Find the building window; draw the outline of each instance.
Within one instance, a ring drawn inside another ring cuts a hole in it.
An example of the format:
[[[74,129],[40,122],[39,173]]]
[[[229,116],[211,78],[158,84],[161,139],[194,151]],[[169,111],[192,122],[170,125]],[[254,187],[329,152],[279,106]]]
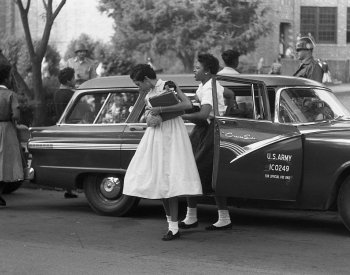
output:
[[[306,35],[310,33],[313,37],[317,43],[321,43],[328,44],[337,42],[337,7],[301,7],[301,16],[300,31],[302,35]]]

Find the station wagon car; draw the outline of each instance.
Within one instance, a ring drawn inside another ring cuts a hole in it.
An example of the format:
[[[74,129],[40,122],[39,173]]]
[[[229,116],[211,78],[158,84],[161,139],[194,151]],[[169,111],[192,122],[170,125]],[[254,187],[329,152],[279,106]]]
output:
[[[302,78],[268,75],[239,75],[235,77],[217,76],[221,84],[234,92],[240,116],[226,116],[218,113],[215,82],[213,82],[215,147],[212,186],[215,194],[229,197],[233,205],[259,205],[276,208],[338,211],[347,228],[350,228],[350,113],[338,100],[329,88],[317,82]],[[32,166],[35,171],[35,183],[63,188],[83,189],[90,205],[97,213],[105,215],[125,215],[135,207],[140,199],[122,195],[124,174],[146,128],[143,118],[145,107],[144,96],[127,76],[115,76],[90,80],[81,85],[75,93],[56,126],[32,128],[28,147],[32,157]],[[198,84],[192,75],[161,75],[161,79],[175,81],[192,99]],[[194,124],[186,122],[189,133]]]

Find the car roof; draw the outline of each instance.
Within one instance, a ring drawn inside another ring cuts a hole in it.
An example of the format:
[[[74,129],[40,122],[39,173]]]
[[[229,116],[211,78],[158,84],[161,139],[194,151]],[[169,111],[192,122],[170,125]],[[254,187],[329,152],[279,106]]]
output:
[[[322,84],[316,81],[304,78],[288,76],[276,75],[250,74],[239,74],[237,75],[232,75],[232,76],[245,79],[250,79],[260,81],[264,81],[267,86],[273,86],[271,87],[280,86],[316,86],[327,87]],[[78,90],[95,89],[118,88],[133,88],[137,87],[130,78],[129,75],[119,75],[117,76],[112,76],[96,78],[89,80],[85,82],[79,86]],[[181,86],[185,87],[190,86],[198,86],[199,82],[195,80],[193,74],[159,74],[158,78],[166,80],[171,80],[177,83],[181,83]],[[233,85],[243,85],[241,84],[237,84],[233,83]]]

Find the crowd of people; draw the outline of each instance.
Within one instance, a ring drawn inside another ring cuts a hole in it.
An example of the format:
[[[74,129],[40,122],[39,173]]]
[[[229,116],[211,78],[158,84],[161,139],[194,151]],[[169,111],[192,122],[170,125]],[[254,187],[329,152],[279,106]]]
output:
[[[206,194],[215,194],[211,184],[213,168],[214,142],[212,85],[212,78],[216,75],[223,75],[234,76],[240,73],[237,71],[240,53],[234,50],[225,50],[221,56],[225,66],[220,70],[219,60],[211,54],[207,53],[198,54],[194,67],[194,77],[200,83],[196,92],[196,99],[200,104],[200,109],[196,112],[192,112],[179,115],[167,120],[162,120],[162,114],[183,111],[192,108],[192,103],[175,83],[175,88],[179,101],[176,105],[152,107],[149,102],[150,97],[158,96],[169,90],[165,81],[158,78],[155,71],[150,64],[140,64],[131,69],[130,78],[139,87],[140,93],[146,93],[145,97],[147,109],[145,118],[148,126],[146,131],[126,172],[123,193],[128,196],[162,200],[169,229],[162,239],[168,241],[180,238],[179,229],[190,229],[198,226],[197,207],[197,197]],[[5,183],[23,180],[24,176],[24,168],[21,156],[20,147],[16,134],[16,123],[19,118],[18,102],[17,95],[12,91],[8,89],[8,84],[11,66],[5,65],[0,65],[0,149],[0,161],[5,164],[0,168],[0,205],[6,206],[5,200],[1,197],[1,193]],[[74,93],[74,88],[78,85],[89,79],[96,77],[96,73],[92,60],[87,58],[87,48],[80,43],[76,48],[76,56],[68,60],[67,66],[60,71],[58,77],[61,87],[53,94],[57,121],[61,116]],[[310,37],[300,37],[296,44],[297,57],[301,62],[294,76],[307,78],[322,82],[324,71],[319,62],[313,58],[314,43]],[[218,109],[221,114],[240,115],[234,92],[224,87],[216,81]],[[216,222],[205,228],[210,231],[232,229],[232,224],[226,198],[215,196],[218,213],[218,218]],[[116,114],[123,115],[120,102],[124,99],[115,95],[110,102],[109,107],[103,117],[108,123],[114,123]],[[184,220],[178,221],[178,196],[187,196],[187,210]],[[282,70],[279,57],[271,67],[271,74],[280,74]],[[195,125],[189,137],[183,120],[192,121]],[[78,196],[68,189],[65,194],[65,198],[74,198]],[[97,70],[102,76],[104,68],[103,64]]]

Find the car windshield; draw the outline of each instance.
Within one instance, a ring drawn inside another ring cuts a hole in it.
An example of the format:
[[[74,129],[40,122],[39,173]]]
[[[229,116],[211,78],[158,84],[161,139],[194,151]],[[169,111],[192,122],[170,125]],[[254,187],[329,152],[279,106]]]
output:
[[[316,122],[341,118],[350,118],[350,113],[339,101],[334,94],[322,89],[298,88],[289,88],[281,91],[279,105],[278,114],[279,122],[284,123],[307,123]]]

